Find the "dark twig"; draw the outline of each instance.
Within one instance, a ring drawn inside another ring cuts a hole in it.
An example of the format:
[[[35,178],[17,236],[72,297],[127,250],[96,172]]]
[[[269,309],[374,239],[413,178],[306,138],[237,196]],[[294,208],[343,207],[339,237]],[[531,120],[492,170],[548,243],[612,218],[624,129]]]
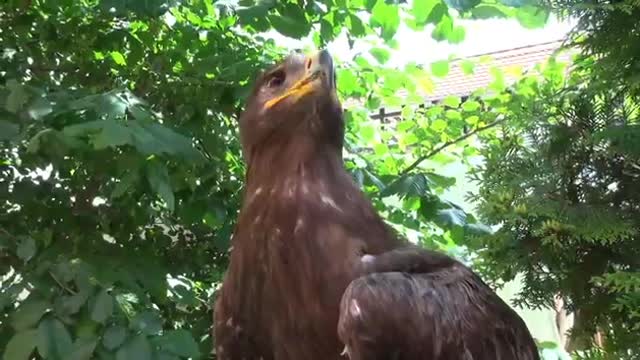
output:
[[[56,277],[52,271],[47,272],[49,273],[49,274],[52,278],[60,287],[68,292],[73,295],[75,295],[78,293],[71,289],[63,283]]]

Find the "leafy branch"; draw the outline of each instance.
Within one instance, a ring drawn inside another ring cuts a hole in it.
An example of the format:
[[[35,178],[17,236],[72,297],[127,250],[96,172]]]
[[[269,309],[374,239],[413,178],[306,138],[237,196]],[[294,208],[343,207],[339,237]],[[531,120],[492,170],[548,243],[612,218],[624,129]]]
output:
[[[399,173],[399,177],[405,175],[419,166],[423,162],[432,157],[436,155],[445,149],[451,146],[461,142],[465,140],[474,135],[494,127],[505,121],[505,117],[502,117],[484,126],[479,127],[460,136],[452,140],[446,142],[435,148],[427,154],[421,156],[417,159],[405,169]]]

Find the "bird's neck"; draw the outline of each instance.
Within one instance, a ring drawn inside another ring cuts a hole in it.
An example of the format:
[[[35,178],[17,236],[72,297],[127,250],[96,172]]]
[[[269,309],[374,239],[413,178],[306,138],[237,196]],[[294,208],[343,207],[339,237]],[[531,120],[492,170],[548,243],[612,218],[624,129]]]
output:
[[[322,145],[302,139],[285,144],[264,148],[252,154],[247,168],[246,181],[246,187],[248,191],[254,190],[259,187],[280,185],[292,181],[304,181],[308,179],[320,180],[325,179],[336,179],[345,173],[342,157],[341,150],[332,145]]]

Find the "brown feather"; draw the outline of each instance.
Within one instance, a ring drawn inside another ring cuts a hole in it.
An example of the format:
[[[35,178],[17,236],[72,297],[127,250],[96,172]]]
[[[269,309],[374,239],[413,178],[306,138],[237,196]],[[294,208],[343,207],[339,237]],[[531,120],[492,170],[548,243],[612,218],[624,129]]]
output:
[[[232,242],[230,265],[214,309],[214,333],[217,359],[338,360],[346,342],[354,359],[400,359],[489,359],[492,354],[513,354],[512,347],[522,348],[520,354],[533,354],[536,345],[518,316],[469,270],[449,257],[408,246],[389,229],[343,167],[342,152],[344,129],[342,110],[336,96],[331,59],[322,53],[313,59],[292,55],[258,79],[240,121],[240,131],[247,168],[245,193]],[[294,85],[319,68],[323,75],[304,96],[289,96]],[[359,304],[363,317],[354,316],[348,309],[353,300]],[[538,359],[533,355],[524,355],[518,359]],[[474,357],[462,357],[466,352]]]

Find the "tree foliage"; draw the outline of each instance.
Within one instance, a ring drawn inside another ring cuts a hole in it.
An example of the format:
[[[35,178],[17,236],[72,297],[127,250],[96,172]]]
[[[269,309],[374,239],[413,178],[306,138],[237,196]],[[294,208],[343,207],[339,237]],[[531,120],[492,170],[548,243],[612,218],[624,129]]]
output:
[[[478,204],[478,215],[486,224],[498,227],[494,234],[469,240],[469,246],[482,251],[477,264],[489,278],[495,281],[507,281],[522,273],[525,285],[516,302],[532,307],[552,307],[556,295],[563,299],[567,310],[576,316],[568,349],[584,351],[576,354],[578,358],[632,359],[640,356],[639,318],[640,298],[638,257],[640,253],[638,237],[640,228],[638,183],[640,176],[640,103],[636,93],[623,82],[618,86],[611,86],[620,79],[604,80],[607,76],[591,57],[580,56],[569,72],[561,62],[553,60],[540,69],[540,76],[526,76],[511,89],[512,99],[504,113],[506,120],[496,131],[482,133],[480,152],[486,162],[472,172],[481,189],[470,198]]]
[[[561,16],[577,18],[578,22],[570,37],[570,43],[580,46],[584,55],[596,57],[598,61],[592,65],[600,70],[594,76],[600,77],[602,81],[617,83],[636,93],[640,90],[640,40],[640,24],[637,20],[640,16],[640,4],[634,0],[611,1],[599,0],[584,1],[568,0],[544,0],[548,7]]]

